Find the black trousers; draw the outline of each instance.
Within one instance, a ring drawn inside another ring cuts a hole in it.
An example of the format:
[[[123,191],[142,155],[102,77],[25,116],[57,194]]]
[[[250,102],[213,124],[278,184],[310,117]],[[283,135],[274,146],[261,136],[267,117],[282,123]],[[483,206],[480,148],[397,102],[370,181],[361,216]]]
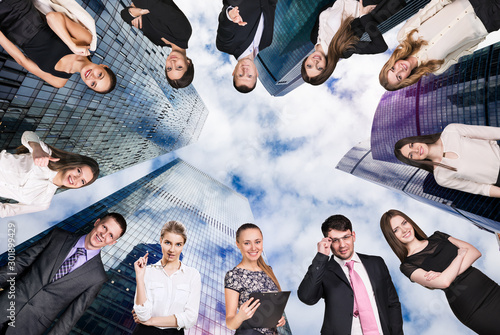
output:
[[[474,11],[479,19],[481,20],[485,27],[488,32],[496,31],[500,29],[500,0],[469,0],[474,9]]]
[[[147,326],[140,324],[138,324],[134,330],[135,331],[131,334],[134,335],[184,335],[184,329],[182,328],[179,330],[175,328],[161,329],[158,328],[153,326]]]

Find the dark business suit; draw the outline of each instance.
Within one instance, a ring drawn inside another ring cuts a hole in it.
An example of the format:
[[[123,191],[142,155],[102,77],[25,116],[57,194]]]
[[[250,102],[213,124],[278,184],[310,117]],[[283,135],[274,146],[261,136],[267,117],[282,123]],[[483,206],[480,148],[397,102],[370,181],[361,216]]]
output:
[[[309,305],[313,305],[323,298],[326,305],[323,324],[321,331],[321,335],[343,335],[351,333],[354,300],[353,291],[348,280],[340,266],[335,260],[333,256],[329,259],[325,254],[317,253],[298,289],[298,296],[301,301]],[[403,323],[400,303],[388,270],[381,257],[358,254],[361,261],[369,277],[373,289],[380,319],[382,330],[385,335],[403,334]]]
[[[171,43],[173,43],[179,47],[184,49],[188,49],[188,42],[192,33],[192,28],[189,21],[185,15],[172,0],[134,0],[131,2],[138,8],[150,10],[148,14],[142,15],[142,32],[154,45],[162,46],[168,45],[160,38],[164,38]],[[121,16],[124,21],[130,25],[134,17],[131,16],[128,11],[131,7],[126,7],[121,12]]]
[[[359,41],[354,46],[354,47],[344,52],[341,58],[348,58],[354,54],[376,54],[385,52],[388,48],[388,47],[381,33],[378,29],[377,25],[383,22],[403,8],[406,4],[405,0],[364,0],[363,2],[364,6],[377,5],[370,13],[354,19],[351,23],[351,29],[358,38],[361,38],[366,31],[370,39],[369,41]],[[313,44],[317,43],[319,24],[319,13],[318,17],[311,33],[310,39]],[[321,9],[320,14],[328,8],[333,6],[334,2]]]
[[[232,55],[237,58],[247,49],[254,39],[262,13],[264,17],[264,27],[259,46],[259,51],[263,50],[271,44],[273,36],[274,22],[274,17],[277,0],[223,0],[223,7],[219,17],[219,23],[216,40],[216,45],[218,50]],[[238,7],[240,15],[247,25],[241,26],[229,20],[225,12],[229,6]]]
[[[59,317],[58,321],[51,330],[50,334],[67,334],[92,302],[107,279],[103,266],[100,255],[97,255],[70,273],[52,283],[52,279],[55,275],[71,249],[76,243],[80,236],[55,228],[46,236],[16,257],[14,271],[5,267],[0,270],[0,286],[5,289],[0,294],[0,306],[8,306],[11,300],[7,298],[9,272],[17,273],[15,297],[16,314],[15,327],[7,327],[7,334],[27,334],[31,335],[42,334],[52,323],[61,310],[66,310]],[[6,320],[6,313],[1,314],[0,327]]]

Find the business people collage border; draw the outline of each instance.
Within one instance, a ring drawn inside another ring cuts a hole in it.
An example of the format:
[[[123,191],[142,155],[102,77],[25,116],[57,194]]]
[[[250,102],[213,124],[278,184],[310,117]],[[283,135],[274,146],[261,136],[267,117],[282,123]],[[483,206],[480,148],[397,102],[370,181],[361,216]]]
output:
[[[30,130],[39,135],[41,140],[57,148],[94,157],[101,165],[101,178],[87,188],[57,193],[48,210],[0,220],[6,225],[12,222],[16,227],[16,242],[21,244],[92,204],[103,199],[178,157],[247,198],[253,213],[241,215],[261,227],[268,262],[272,267],[282,289],[293,291],[286,309],[287,323],[293,333],[320,332],[324,307],[321,302],[309,308],[298,300],[297,289],[317,251],[317,243],[322,239],[321,224],[330,215],[340,213],[350,218],[356,233],[356,251],[366,254],[381,255],[385,261],[401,300],[405,333],[430,333],[446,328],[462,333],[470,331],[453,316],[444,297],[410,283],[400,272],[398,260],[381,238],[379,218],[388,209],[397,208],[408,214],[430,235],[438,229],[473,244],[484,255],[474,265],[498,283],[500,275],[494,265],[497,249],[491,233],[477,228],[465,220],[336,170],[335,166],[353,146],[369,137],[375,111],[385,91],[378,83],[378,73],[396,46],[398,27],[382,32],[389,51],[375,55],[355,55],[339,62],[331,79],[318,88],[304,84],[282,97],[271,97],[262,82],[270,75],[263,73],[265,54],[256,62],[259,75],[255,89],[246,95],[236,92],[231,81],[238,62],[236,58],[217,50],[217,32],[222,12],[220,3],[198,4],[182,1],[175,2],[189,20],[193,30],[187,54],[195,67],[194,81],[186,88],[175,88],[165,81],[164,61],[170,49],[156,46],[140,32],[123,21],[119,14],[128,4],[101,2],[104,6],[99,13],[97,1],[81,4],[98,12],[97,35],[102,39],[93,58],[112,65],[116,62],[127,63],[127,70],[117,70],[117,89],[107,97],[92,93],[74,78],[68,81],[69,88],[52,89],[31,75],[14,78],[11,63],[1,69],[3,78],[20,82],[18,91],[7,98],[2,111],[2,149],[11,149],[20,144],[23,131]],[[218,317],[209,322],[211,313],[225,315],[223,275],[239,263],[241,255],[230,233],[229,240],[218,243],[232,253],[217,280],[211,284],[218,293],[213,301],[203,303],[206,309],[201,320],[188,334],[204,330],[209,333],[222,333],[226,320]],[[163,217],[159,208],[151,207],[148,222],[159,232],[162,225],[172,219],[182,221],[188,229],[188,238],[183,253],[187,266],[203,263],[192,258],[203,249],[189,249],[191,224],[180,217]],[[137,244],[147,244],[146,249],[140,247],[132,254],[153,250],[157,237],[153,233],[137,237]],[[277,3],[275,37],[286,29],[280,24],[284,11]],[[89,232],[101,211],[95,211],[94,218],[77,232]],[[103,249],[103,257],[117,253],[111,249],[120,246],[119,238],[117,244]],[[492,34],[479,48],[499,41],[498,35]],[[116,134],[136,133],[140,135],[131,140],[131,136],[121,136],[123,151]],[[498,118],[498,111],[489,104],[489,117]],[[113,34],[120,35],[121,47],[108,37]],[[495,125],[472,120],[447,122]],[[287,1],[288,10],[291,14],[297,1]],[[231,220],[231,229],[236,230],[240,224]],[[186,106],[196,106],[193,113],[186,110]],[[210,197],[214,193],[203,191],[203,195]],[[488,224],[484,228],[500,231]],[[70,139],[73,130],[79,136]],[[158,120],[159,115],[172,121]],[[131,55],[125,50],[139,50]],[[113,269],[104,262],[106,271]],[[102,22],[110,29],[103,31]],[[127,169],[139,161],[147,161]],[[489,87],[496,87],[491,78]]]

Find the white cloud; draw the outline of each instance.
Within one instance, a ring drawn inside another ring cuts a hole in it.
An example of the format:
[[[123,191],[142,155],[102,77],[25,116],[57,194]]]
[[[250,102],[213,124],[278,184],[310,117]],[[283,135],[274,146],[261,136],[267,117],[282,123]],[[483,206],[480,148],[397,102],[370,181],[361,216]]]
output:
[[[243,96],[232,88],[231,75],[235,62],[231,56],[231,64],[223,62],[227,57],[215,50],[215,39],[220,1],[177,1],[191,21],[194,32],[189,44],[188,56],[193,58],[196,70],[194,84],[210,112],[198,142],[175,152],[183,159],[229,186],[235,173],[247,189],[263,190],[264,194],[259,199],[249,198],[256,222],[263,230],[267,255],[280,281],[282,288],[293,292],[286,311],[294,334],[318,334],[322,323],[324,306],[322,301],[310,308],[297,299],[296,290],[316,252],[316,244],[321,238],[320,225],[330,214],[341,213],[350,218],[357,234],[356,251],[365,253],[381,255],[388,265],[405,311],[410,314],[411,320],[405,323],[405,334],[434,334],[438,333],[473,334],[453,316],[441,291],[431,291],[409,281],[399,270],[399,261],[384,240],[378,227],[381,214],[391,208],[401,209],[413,218],[429,235],[436,230],[447,232],[478,247],[484,256],[475,264],[494,280],[500,283],[500,269],[498,265],[498,246],[493,235],[479,230],[466,221],[342,172],[335,170],[336,164],[349,149],[370,136],[372,118],[383,91],[378,82],[378,71],[390,55],[356,56],[340,62],[333,77],[342,78],[333,85],[333,92],[325,85],[318,87],[304,85],[282,98],[271,97],[259,83],[254,92]],[[280,156],[272,155],[268,142],[277,140],[286,141],[299,139],[303,142],[299,147]],[[395,29],[385,35],[392,49],[395,45]],[[117,186],[126,185],[128,173]]]

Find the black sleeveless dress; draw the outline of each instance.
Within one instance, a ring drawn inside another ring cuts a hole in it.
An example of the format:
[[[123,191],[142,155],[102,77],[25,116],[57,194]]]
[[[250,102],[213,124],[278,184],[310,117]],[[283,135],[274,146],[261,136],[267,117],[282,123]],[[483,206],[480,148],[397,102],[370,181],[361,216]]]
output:
[[[499,324],[500,310],[500,286],[477,269],[471,266],[454,280],[452,284],[444,291],[450,306],[456,317],[465,325],[479,334],[484,335],[498,335],[500,330]],[[458,248],[448,240],[449,235],[438,231],[428,238],[428,245],[421,251],[406,258],[404,262],[400,265],[400,270],[409,278],[414,271],[419,268],[429,271],[441,272],[445,270],[457,255]]]
[[[19,46],[30,59],[39,66],[40,69],[57,77],[66,79],[70,78],[72,74],[55,70],[55,66],[60,59],[65,56],[73,53],[66,45],[52,30],[41,16],[30,0],[2,0],[0,3],[0,28],[7,38]]]

